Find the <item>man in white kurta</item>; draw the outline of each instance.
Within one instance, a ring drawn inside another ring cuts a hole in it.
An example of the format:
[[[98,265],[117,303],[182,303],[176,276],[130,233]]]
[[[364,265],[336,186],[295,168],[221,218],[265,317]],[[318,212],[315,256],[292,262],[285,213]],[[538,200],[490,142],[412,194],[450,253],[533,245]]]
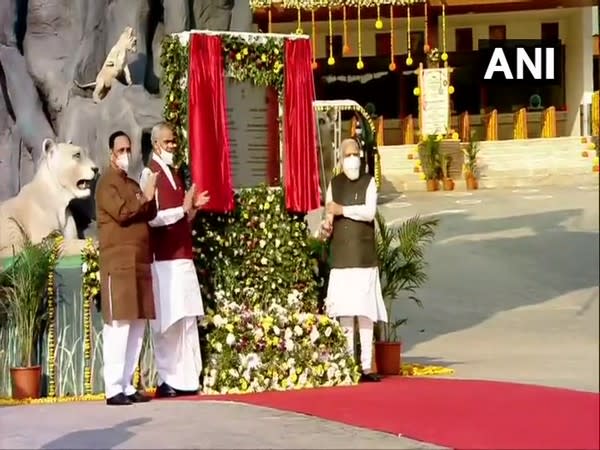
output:
[[[387,321],[387,315],[382,295],[376,250],[374,221],[377,205],[377,190],[374,178],[366,173],[360,173],[361,164],[358,145],[352,138],[343,141],[340,147],[342,171],[332,179],[326,194],[326,206],[327,218],[322,225],[324,234],[331,238],[330,274],[327,294],[326,307],[329,315],[338,318],[347,338],[348,351],[354,354],[354,318],[358,317],[361,354],[362,381],[380,381],[379,377],[371,370],[374,321]]]
[[[151,321],[153,335],[155,359],[159,380],[156,397],[172,397],[197,393],[202,369],[197,320],[204,312],[200,288],[193,260],[191,229],[190,223],[198,209],[209,200],[206,192],[196,198],[194,185],[186,192],[180,172],[173,168],[173,153],[176,148],[175,135],[168,124],[159,124],[152,129],[153,154],[147,168],[143,171],[140,184],[144,185],[146,177],[151,173],[158,173],[156,199],[158,212],[155,218],[149,222],[154,256],[152,267],[154,292],[156,307],[156,320]]]

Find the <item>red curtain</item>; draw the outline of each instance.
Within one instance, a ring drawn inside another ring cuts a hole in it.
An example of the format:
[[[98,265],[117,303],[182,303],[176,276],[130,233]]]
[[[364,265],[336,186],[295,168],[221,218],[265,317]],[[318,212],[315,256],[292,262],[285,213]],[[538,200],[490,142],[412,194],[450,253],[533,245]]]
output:
[[[227,124],[224,64],[222,54],[222,46],[220,37],[191,33],[188,82],[188,125],[189,157],[191,177],[197,188],[198,193],[208,191],[211,199],[204,209],[213,212],[221,213],[233,211],[234,205],[230,157],[230,147]]]
[[[286,204],[287,209],[293,212],[304,213],[320,207],[320,190],[315,119],[313,104],[315,97],[315,91],[311,61],[312,54],[310,39],[286,39],[284,49],[284,152],[284,181]]]

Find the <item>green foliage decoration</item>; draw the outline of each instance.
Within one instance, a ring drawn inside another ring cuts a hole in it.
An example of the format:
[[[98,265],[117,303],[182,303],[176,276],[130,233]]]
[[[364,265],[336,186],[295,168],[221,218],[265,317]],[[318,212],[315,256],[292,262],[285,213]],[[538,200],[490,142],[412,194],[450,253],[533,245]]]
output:
[[[275,88],[280,96],[283,92],[284,80],[283,74],[284,60],[283,40],[271,38],[262,39],[252,42],[234,35],[222,35],[223,56],[228,76],[240,82],[250,81],[257,86]]]
[[[188,63],[189,59],[188,54],[188,46],[181,43],[179,39],[175,36],[167,36],[162,40],[160,62],[162,70],[161,82],[163,86],[165,102],[163,110],[163,116],[164,120],[170,123],[175,127],[178,144],[178,151],[175,156],[175,164],[179,166],[186,163],[188,158],[187,127],[187,111],[188,107],[187,86]]]

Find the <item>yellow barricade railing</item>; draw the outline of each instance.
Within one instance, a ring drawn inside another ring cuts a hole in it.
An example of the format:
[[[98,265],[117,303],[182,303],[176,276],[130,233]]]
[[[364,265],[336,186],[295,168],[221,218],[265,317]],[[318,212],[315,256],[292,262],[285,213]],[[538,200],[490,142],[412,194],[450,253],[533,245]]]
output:
[[[513,131],[513,139],[527,139],[527,113],[526,108],[521,108],[515,113],[513,123],[514,124]]]
[[[403,119],[402,122],[403,144],[407,144],[412,144],[411,145],[415,143],[414,132],[414,123],[412,115],[409,115]]]
[[[486,141],[494,141],[498,140],[498,114],[496,108],[489,113],[484,116],[485,128],[485,133]]]
[[[384,121],[383,116],[379,116],[377,122],[377,146],[381,148],[384,144]]]
[[[542,122],[541,138],[553,138],[557,136],[556,131],[556,110],[553,106],[544,110]]]
[[[591,114],[592,128],[592,136],[600,136],[600,91],[594,91],[592,98],[592,110]]]

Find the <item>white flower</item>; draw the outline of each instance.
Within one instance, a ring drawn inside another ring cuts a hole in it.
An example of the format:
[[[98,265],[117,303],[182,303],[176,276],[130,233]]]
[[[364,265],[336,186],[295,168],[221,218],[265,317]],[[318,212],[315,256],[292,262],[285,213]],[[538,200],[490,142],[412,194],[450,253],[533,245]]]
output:
[[[264,336],[264,334],[261,327],[257,327],[254,331],[253,333],[256,339],[259,340]]]
[[[306,384],[308,380],[308,376],[307,376],[306,372],[304,372],[299,376],[298,383],[302,385]]]
[[[302,336],[303,332],[302,328],[300,326],[296,325],[294,328],[294,333],[298,336]]]
[[[234,335],[231,333],[229,333],[226,338],[226,341],[227,345],[231,346],[235,343],[236,339]]]
[[[333,367],[329,367],[327,370],[327,377],[330,381],[333,378],[336,372],[336,369]]]
[[[275,247],[277,248],[281,245],[281,241],[279,239],[275,239]]]
[[[316,351],[312,353],[311,358],[313,361],[317,361],[319,357],[318,351],[317,353]]]
[[[213,322],[216,327],[221,327],[227,324],[228,322],[226,318],[224,318],[218,314],[213,317]]]
[[[242,376],[245,380],[250,381],[251,379],[251,375],[249,370],[245,370],[242,375]]]
[[[229,375],[231,375],[233,377],[238,378],[239,376],[239,372],[234,368],[230,368],[228,371]]]
[[[210,370],[210,376],[213,377],[213,378],[217,376],[217,370],[213,368],[213,369]]]
[[[82,273],[86,274],[88,270],[88,266],[86,262],[84,262],[81,267]]]
[[[223,345],[219,342],[217,342],[214,346],[215,350],[219,353],[221,353],[223,349],[222,346]]]
[[[295,359],[293,358],[289,358],[287,361],[287,365],[291,368],[295,366]]]
[[[268,263],[268,261],[266,257],[262,257],[260,261],[262,265],[267,265]]]
[[[310,335],[310,339],[313,344],[316,342],[320,335],[318,331],[316,326],[313,326]]]
[[[332,332],[332,328],[331,327],[327,327],[324,333],[326,337],[329,337],[330,336]]]
[[[290,339],[286,339],[285,342],[285,347],[286,351],[293,351],[294,347],[295,347],[294,342]]]
[[[277,336],[279,336],[281,331],[279,327],[278,326],[274,326],[273,329],[274,334]]]
[[[284,335],[284,339],[286,340],[290,340],[292,338],[293,334],[292,330],[290,328],[286,328]]]
[[[245,359],[245,363],[249,369],[254,369],[258,368],[261,364],[261,360],[259,356],[255,353],[251,353],[247,355]]]
[[[209,376],[205,377],[204,378],[203,383],[205,387],[210,387],[214,386],[215,382],[215,380],[213,377]]]
[[[266,245],[266,241],[262,239],[259,242],[259,244],[260,248],[264,248]]]
[[[260,228],[261,229],[265,229],[266,225],[264,222],[260,222],[259,226]]]

